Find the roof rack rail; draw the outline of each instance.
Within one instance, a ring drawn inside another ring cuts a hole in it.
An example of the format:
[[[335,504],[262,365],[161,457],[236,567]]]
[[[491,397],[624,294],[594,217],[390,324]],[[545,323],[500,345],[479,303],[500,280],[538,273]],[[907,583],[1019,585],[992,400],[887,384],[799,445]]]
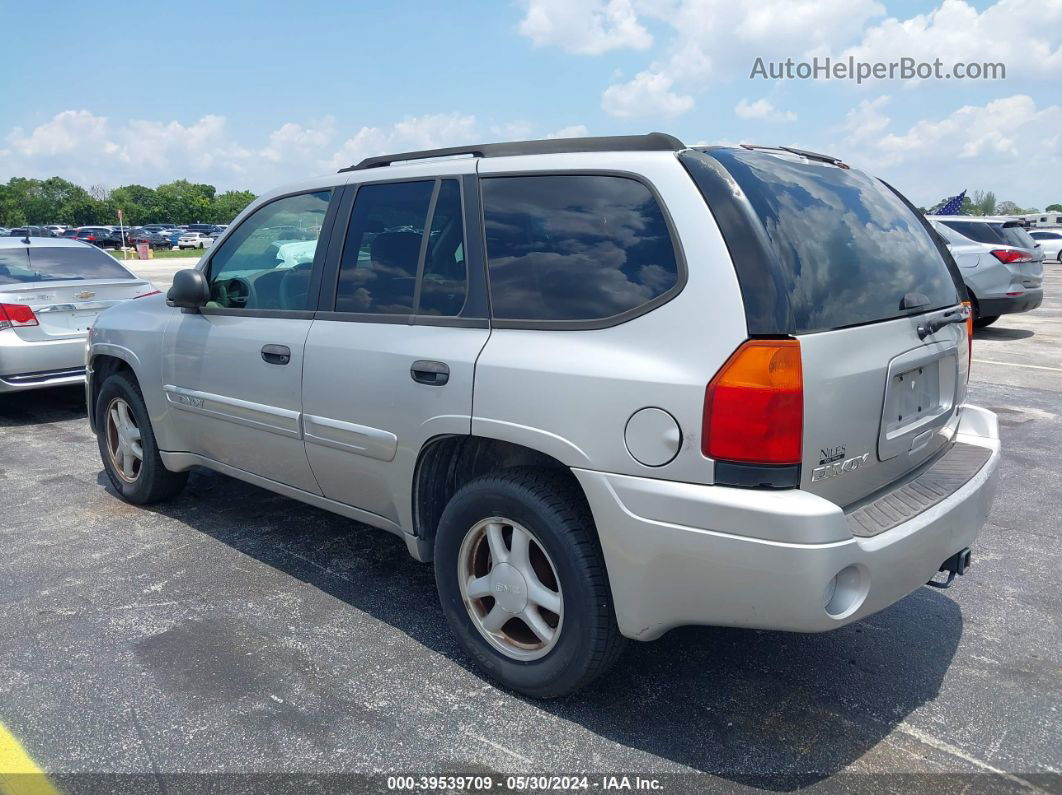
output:
[[[642,135],[566,138],[483,144],[443,148],[377,156],[366,158],[355,165],[340,169],[338,173],[382,167],[399,162],[463,155],[470,155],[474,157],[498,157],[518,155],[620,151],[675,151],[687,148],[678,138],[664,133],[654,132]]]

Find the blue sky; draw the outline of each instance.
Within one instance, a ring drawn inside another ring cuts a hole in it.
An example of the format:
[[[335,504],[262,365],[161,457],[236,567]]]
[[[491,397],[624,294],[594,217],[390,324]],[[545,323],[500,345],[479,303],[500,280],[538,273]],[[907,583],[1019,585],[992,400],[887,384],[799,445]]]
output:
[[[690,143],[781,143],[829,152],[886,177],[922,205],[965,188],[995,190],[997,197],[1039,208],[1062,199],[1062,0],[895,0],[524,0],[520,2],[256,2],[181,3],[180,8],[144,3],[54,3],[45,15],[24,3],[7,8],[0,66],[8,87],[0,115],[0,177],[61,175],[84,184],[158,183],[181,177],[258,190],[384,151],[559,134],[611,134],[665,130]],[[1003,62],[1007,79],[848,82],[749,80],[753,60],[807,60],[815,55],[848,56],[871,62],[899,59]],[[102,39],[103,30],[124,30]]]

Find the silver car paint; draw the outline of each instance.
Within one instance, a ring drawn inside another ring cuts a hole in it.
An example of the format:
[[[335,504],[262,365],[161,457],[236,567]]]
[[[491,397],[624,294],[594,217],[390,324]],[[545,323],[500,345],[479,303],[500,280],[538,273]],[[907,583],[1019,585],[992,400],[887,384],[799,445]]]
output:
[[[948,324],[924,342],[917,335],[917,326],[928,319],[925,315],[852,328],[802,335],[800,341],[805,392],[803,461],[801,488],[821,496],[843,507],[884,487],[938,452],[952,438],[957,420],[955,408],[964,402],[969,361],[965,324]],[[886,440],[884,428],[897,417],[882,417],[892,389],[900,386],[889,377],[916,369],[925,362],[937,362],[939,407],[930,415],[897,428]],[[864,464],[843,476],[814,481],[815,470],[839,454],[842,460],[869,454]],[[928,318],[942,316],[939,311]]]
[[[872,538],[853,538],[841,510],[835,503],[800,489],[772,492],[663,482],[575,468],[598,525],[621,633],[632,638],[651,641],[677,625],[706,624],[807,632],[827,631],[857,621],[897,601],[933,578],[940,561],[973,543],[988,514],[999,479],[1000,452],[998,427],[993,412],[966,405],[956,439],[991,450],[989,462],[958,491],[910,521]],[[854,609],[833,617],[824,608],[824,594],[833,576],[850,566],[859,572],[862,590]]]
[[[1000,244],[988,244],[972,240],[931,217],[929,222],[946,240],[966,284],[978,299],[1005,299],[1008,292],[1021,292],[1042,287],[1043,265],[1042,249],[1031,250]],[[989,252],[996,249],[1014,249],[1034,257],[1034,262],[1004,264]]]
[[[656,189],[681,236],[679,240],[689,273],[686,287],[668,303],[634,320],[607,329],[571,331],[495,329],[477,364],[473,434],[506,440],[545,452],[569,466],[694,483],[713,483],[714,465],[700,453],[700,437],[705,389],[712,376],[747,336],[742,298],[729,252],[695,185],[672,154],[613,153],[609,154],[486,159],[479,164],[480,176],[515,171],[625,171],[643,176]],[[637,461],[628,451],[623,432],[632,415],[646,407],[661,407],[674,417],[682,431],[682,444],[676,456],[666,465],[652,468]]]
[[[844,478],[778,493],[713,486],[713,464],[698,449],[705,384],[747,335],[741,298],[730,254],[694,183],[670,153],[605,153],[422,163],[310,180],[261,197],[231,225],[219,243],[249,214],[276,195],[352,182],[466,173],[473,162],[483,176],[511,171],[601,171],[637,173],[658,191],[676,227],[689,273],[684,291],[654,311],[610,329],[557,332],[473,329],[315,320],[237,318],[186,314],[152,298],[106,312],[92,331],[90,356],[115,355],[130,363],[141,383],[166,465],[175,470],[202,465],[402,535],[413,555],[430,556],[413,536],[411,481],[419,451],[436,435],[472,433],[522,444],[552,456],[573,469],[588,496],[602,542],[622,632],[630,637],[651,638],[680,623],[713,623],[814,630],[840,625],[822,612],[821,591],[839,566],[855,561],[873,571],[877,590],[853,620],[907,593],[946,557],[976,536],[995,487],[998,447],[991,413],[966,407],[967,438],[996,450],[992,464],[943,505],[874,539],[852,539],[841,510],[925,459],[950,434],[961,434],[956,410],[925,441],[923,425],[909,430],[914,450]],[[805,462],[826,439],[876,450],[890,362],[920,347],[912,319],[802,337],[805,372]],[[645,466],[630,456],[623,431],[633,413],[654,406],[673,415],[682,432],[678,454],[663,466]],[[935,334],[929,346],[953,357],[953,404],[965,399],[965,329],[954,324]],[[288,340],[304,371],[301,390],[258,357],[260,345]],[[414,384],[408,366],[418,358],[450,363],[454,390]]]

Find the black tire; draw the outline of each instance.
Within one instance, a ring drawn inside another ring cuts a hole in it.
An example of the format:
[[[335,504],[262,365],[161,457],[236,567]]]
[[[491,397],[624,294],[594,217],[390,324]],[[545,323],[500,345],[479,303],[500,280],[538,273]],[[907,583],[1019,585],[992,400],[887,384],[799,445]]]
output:
[[[172,472],[165,467],[161,459],[150,422],[149,414],[140,389],[134,378],[123,373],[116,373],[109,376],[101,386],[94,410],[98,445],[106,474],[115,490],[123,500],[136,504],[150,504],[170,499],[182,491],[188,480],[188,472]],[[129,482],[119,475],[107,444],[107,410],[115,398],[123,399],[128,406],[141,435],[140,439],[143,455],[138,474],[133,482]]]
[[[561,474],[541,469],[515,468],[483,476],[466,484],[453,496],[442,514],[435,541],[435,577],[444,615],[460,644],[485,672],[505,686],[536,698],[553,698],[576,691],[607,671],[617,660],[626,642],[617,626],[606,569],[588,505],[578,487]],[[556,644],[544,657],[530,661],[512,660],[489,643],[472,622],[458,583],[458,554],[466,534],[480,521],[493,516],[506,517],[526,527],[552,560],[563,595],[564,618]]]
[[[994,316],[977,316],[974,321],[974,326],[977,328],[984,328],[996,322],[1001,316],[998,315]]]

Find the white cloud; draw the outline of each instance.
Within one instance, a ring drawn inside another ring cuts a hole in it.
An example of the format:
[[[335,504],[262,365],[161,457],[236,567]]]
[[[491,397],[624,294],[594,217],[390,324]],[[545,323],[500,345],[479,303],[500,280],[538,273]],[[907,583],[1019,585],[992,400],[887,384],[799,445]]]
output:
[[[776,109],[768,99],[764,98],[751,102],[742,98],[735,107],[735,114],[741,119],[771,122],[785,122],[797,120],[796,114],[790,111],[783,111]]]
[[[891,100],[890,95],[881,95],[872,100],[863,100],[854,108],[847,113],[844,121],[840,128],[847,136],[850,141],[861,142],[878,135],[887,127],[891,120],[882,110]]]
[[[1056,77],[1062,67],[1062,48],[1058,31],[1062,21],[1062,0],[1000,0],[981,11],[963,0],[943,0],[940,6],[928,13],[901,20],[892,17],[866,30],[859,43],[843,51],[842,56],[852,56],[858,60],[890,62],[900,57],[909,57],[918,61],[931,62],[938,57],[947,69],[954,63],[1001,62],[1006,65],[1008,79],[1024,76]]]
[[[478,142],[479,135],[476,130],[475,116],[452,113],[411,117],[388,127],[363,127],[354,135],[345,141],[329,161],[331,167],[340,168],[356,163],[366,157],[386,153],[420,150]]]
[[[767,60],[797,57],[834,43],[847,43],[860,34],[867,21],[883,12],[883,7],[875,0],[760,0],[755,3],[737,3],[730,0],[674,0],[670,2],[652,2],[639,5],[644,14],[672,28],[672,36],[665,48],[665,57],[657,59],[627,82],[613,83],[603,93],[602,106],[610,114],[621,117],[654,116],[678,116],[694,108],[696,94],[702,92],[714,80],[747,78],[757,55]]]
[[[652,36],[638,21],[630,0],[526,0],[526,14],[519,24],[519,33],[531,39],[536,46],[554,45],[573,53],[595,55],[616,49],[645,49],[652,45]]]
[[[834,147],[846,160],[888,180],[916,202],[927,206],[946,194],[953,195],[963,188],[994,190],[1000,198],[1041,207],[1058,199],[1058,176],[1062,171],[1062,144],[1057,130],[1062,129],[1062,105],[1051,105],[1039,109],[1031,97],[1019,94],[978,105],[967,105],[939,118],[920,120],[901,130],[891,129],[891,121],[880,112],[888,98],[862,103],[849,114],[842,128],[846,135],[844,142]]]
[[[690,110],[694,105],[694,99],[686,94],[681,94],[673,90],[675,80],[665,71],[655,66],[651,69],[640,72],[629,82],[608,86],[602,97],[602,108],[611,115],[622,118],[651,116],[671,118],[680,115]]]
[[[15,176],[45,177],[57,174],[83,185],[157,184],[180,178],[209,182],[222,189],[247,187],[259,191],[296,179],[345,167],[371,155],[475,143],[485,140],[512,140],[543,137],[543,131],[528,121],[491,124],[485,136],[474,115],[457,113],[415,115],[389,125],[363,126],[344,140],[339,138],[335,118],[327,117],[306,123],[288,121],[265,135],[264,140],[238,140],[222,116],[207,115],[192,123],[134,119],[119,122],[84,110],[67,110],[28,131],[18,126],[10,131],[0,147],[0,182]],[[546,137],[580,137],[588,134],[587,126],[578,123],[550,132]]]
[[[584,137],[588,135],[588,129],[585,125],[579,124],[564,127],[550,133],[546,134],[545,139],[569,138]]]

